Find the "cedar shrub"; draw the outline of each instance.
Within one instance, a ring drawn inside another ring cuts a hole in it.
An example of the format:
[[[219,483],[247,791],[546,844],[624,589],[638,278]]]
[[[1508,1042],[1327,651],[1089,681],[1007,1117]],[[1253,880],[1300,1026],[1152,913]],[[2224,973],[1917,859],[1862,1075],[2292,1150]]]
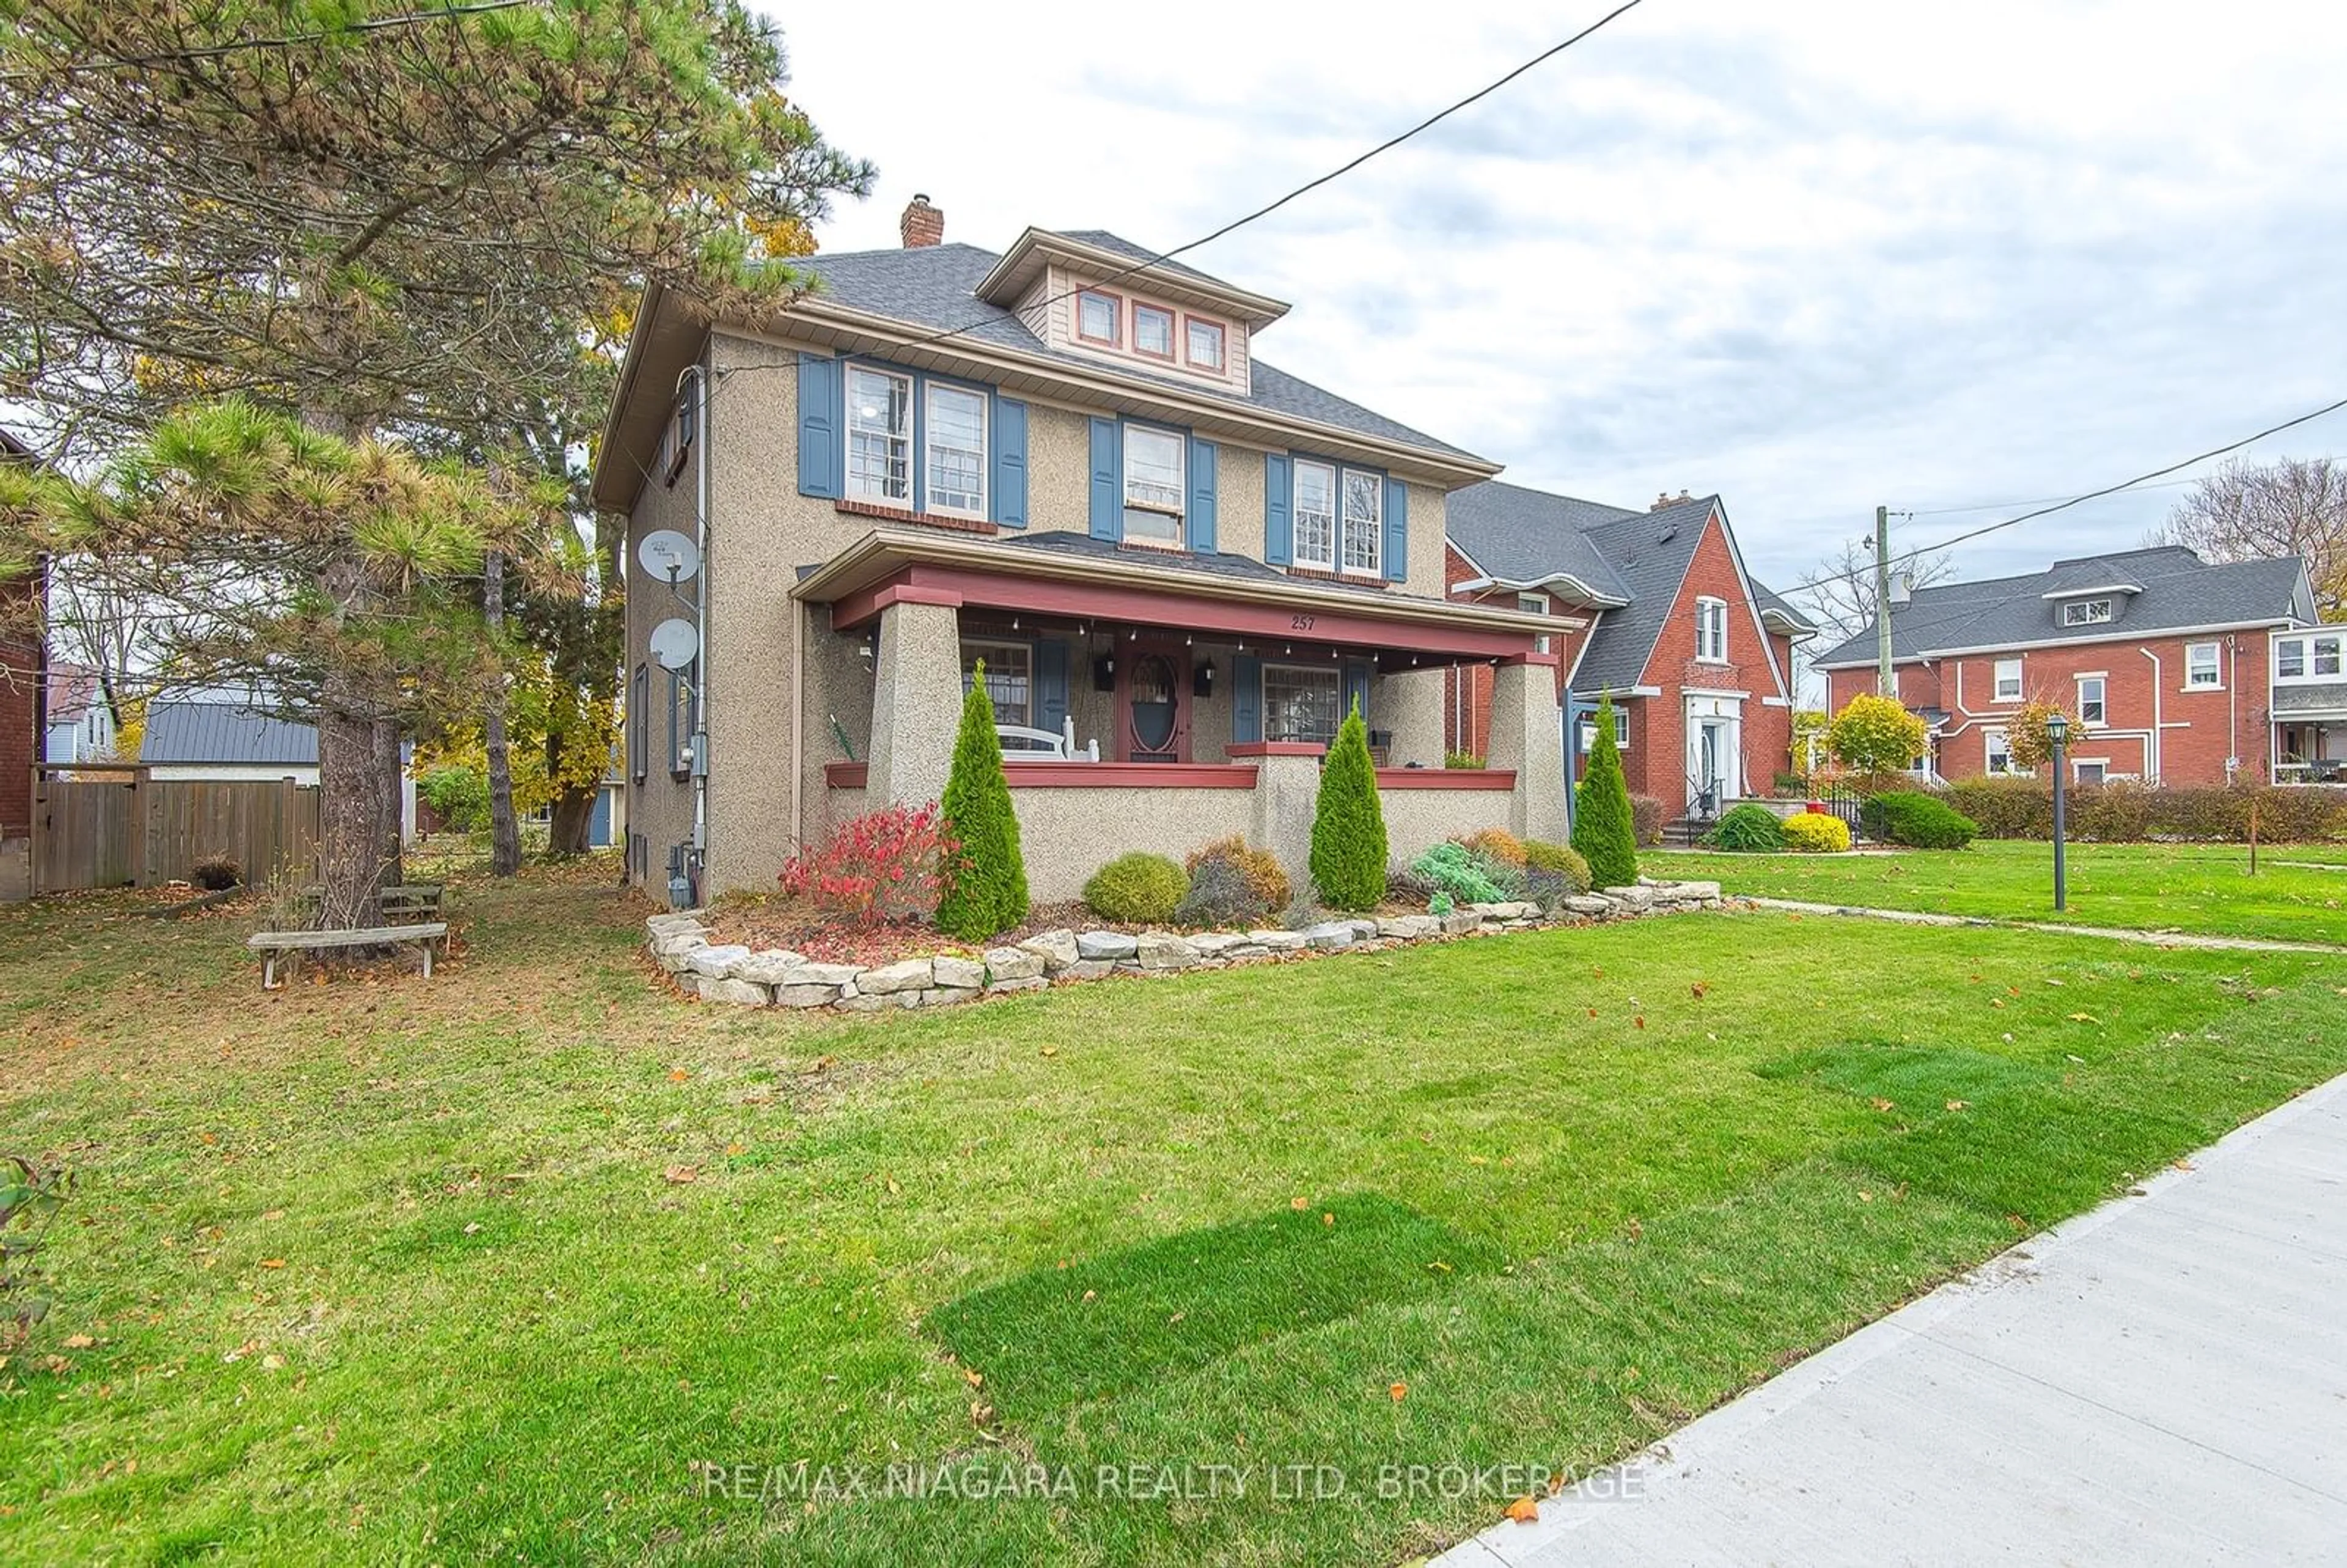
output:
[[[947,832],[958,844],[946,861],[936,920],[938,929],[969,941],[981,941],[1019,924],[1028,916],[1030,899],[1018,824],[1009,794],[995,714],[984,681],[984,664],[980,661],[967,693],[942,808]]]
[[[1389,842],[1361,713],[1357,701],[1325,758],[1317,795],[1308,864],[1320,900],[1330,909],[1357,912],[1376,908],[1386,890]]]
[[[1616,743],[1613,702],[1608,692],[1602,695],[1595,719],[1595,743],[1575,794],[1575,811],[1570,843],[1588,863],[1592,885],[1598,887],[1635,885],[1637,877],[1636,834],[1633,808]]]

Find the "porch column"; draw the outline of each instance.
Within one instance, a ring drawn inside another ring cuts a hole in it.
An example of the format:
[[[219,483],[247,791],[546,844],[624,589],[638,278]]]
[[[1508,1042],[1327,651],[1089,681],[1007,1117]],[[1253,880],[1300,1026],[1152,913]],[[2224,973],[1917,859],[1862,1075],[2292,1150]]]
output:
[[[1254,797],[1253,844],[1272,852],[1299,894],[1308,886],[1311,843],[1322,764],[1317,755],[1266,755],[1261,757]]]
[[[876,666],[866,793],[869,807],[896,803],[917,804],[940,799],[948,779],[962,702],[958,610],[951,605],[898,601],[880,610],[880,637]]]
[[[1415,762],[1431,769],[1441,766],[1445,753],[1445,692],[1450,671],[1448,665],[1413,668],[1387,673],[1380,679],[1378,698],[1378,727],[1390,732],[1390,765],[1399,767]]]
[[[1563,793],[1562,704],[1558,702],[1553,656],[1532,655],[1504,661],[1494,671],[1488,767],[1514,770],[1517,776],[1510,805],[1510,830],[1520,836],[1562,842],[1567,834]]]

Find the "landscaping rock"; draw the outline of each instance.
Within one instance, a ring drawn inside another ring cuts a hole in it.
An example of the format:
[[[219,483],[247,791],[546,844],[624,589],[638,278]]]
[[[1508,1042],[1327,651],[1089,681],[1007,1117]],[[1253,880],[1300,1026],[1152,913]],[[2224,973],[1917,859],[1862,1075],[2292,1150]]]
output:
[[[860,966],[842,964],[805,962],[790,976],[790,983],[824,985],[844,987],[853,984],[863,971]]]
[[[1716,881],[1685,881],[1667,885],[1656,892],[1656,902],[1685,903],[1706,902],[1718,899],[1722,895],[1721,885]]]
[[[1046,989],[1050,986],[1050,979],[1039,975],[996,979],[989,982],[986,989],[990,993],[1010,993]]]
[[[953,956],[938,956],[932,960],[933,981],[939,988],[975,991],[982,988],[986,979],[986,967],[980,962]]]
[[[700,993],[703,1000],[761,1007],[768,1005],[772,995],[767,987],[744,980],[727,978],[704,977],[699,979]]]
[[[842,1000],[842,988],[835,984],[784,984],[774,988],[774,1004],[788,1008],[812,1008],[827,1006]]]
[[[683,912],[653,915],[646,918],[645,925],[648,932],[655,938],[687,932],[702,932],[706,928],[697,916]]]
[[[1080,958],[1077,938],[1071,929],[1060,928],[1040,934],[1017,945],[1020,949],[1040,958],[1045,974],[1056,974],[1077,963]]]
[[[998,948],[988,950],[985,955],[985,968],[990,983],[1040,978],[1044,974],[1045,960],[1042,955],[1024,948]]]
[[[846,995],[835,1004],[842,1010],[870,1012],[918,1005],[918,991],[909,991],[876,995],[858,994]]]
[[[858,993],[868,996],[885,996],[917,992],[931,986],[934,977],[931,959],[918,958],[860,971],[855,981]]]
[[[1134,957],[1138,948],[1137,940],[1130,935],[1102,931],[1092,931],[1080,934],[1075,939],[1080,958],[1087,960],[1112,960]]]
[[[1231,962],[1257,958],[1269,956],[1270,949],[1258,943],[1249,941],[1225,950],[1219,961]]]
[[[1358,939],[1352,923],[1331,921],[1312,926],[1301,933],[1306,944],[1316,948],[1333,949],[1350,946]]]
[[[1136,939],[1135,959],[1138,967],[1144,970],[1172,970],[1191,967],[1198,961],[1199,954],[1190,942],[1177,936],[1158,932],[1146,932]]]
[[[1272,952],[1285,952],[1299,950],[1307,945],[1305,933],[1282,929],[1273,930],[1252,930],[1245,935],[1248,943]]]
[[[1655,896],[1653,888],[1642,886],[1624,886],[1604,887],[1602,891],[1606,898],[1621,907],[1635,911],[1643,911],[1652,907]]]
[[[1227,932],[1208,932],[1191,936],[1186,939],[1202,959],[1231,956],[1235,950],[1249,944],[1249,939],[1242,935]]]
[[[1102,978],[1113,972],[1117,966],[1114,959],[1083,959],[1066,967],[1057,978],[1076,980],[1089,980]]]
[[[1389,917],[1377,922],[1377,933],[1383,937],[1404,939],[1419,939],[1437,935],[1440,929],[1440,922],[1437,917],[1426,915]]]
[[[685,955],[685,966],[697,975],[711,979],[724,979],[733,965],[751,956],[751,949],[744,945],[728,944],[721,946],[701,946]]]
[[[934,987],[918,993],[918,1005],[925,1007],[951,1004],[972,999],[979,994],[982,988],[978,986],[963,987]]]
[[[1378,934],[1378,923],[1375,919],[1360,918],[1352,918],[1342,922],[1352,929],[1357,941],[1364,941],[1375,938]]]
[[[1562,901],[1562,907],[1572,913],[1584,917],[1602,917],[1613,913],[1615,907],[1610,900],[1595,895],[1569,896]]]
[[[794,982],[806,963],[803,954],[783,949],[769,949],[753,953],[749,958],[736,961],[727,971],[729,978],[765,985]]]
[[[1483,922],[1483,917],[1471,907],[1456,909],[1439,917],[1440,930],[1444,936],[1457,936],[1471,933],[1479,929]]]

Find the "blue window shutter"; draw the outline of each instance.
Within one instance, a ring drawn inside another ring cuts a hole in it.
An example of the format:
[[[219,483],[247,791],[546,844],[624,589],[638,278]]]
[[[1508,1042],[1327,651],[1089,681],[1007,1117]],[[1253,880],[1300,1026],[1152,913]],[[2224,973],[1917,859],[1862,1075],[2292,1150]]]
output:
[[[1036,645],[1036,674],[1037,714],[1035,727],[1056,733],[1061,731],[1069,713],[1069,644],[1062,640],[1040,640]]]
[[[798,488],[802,495],[836,499],[844,494],[842,477],[845,457],[840,420],[844,374],[839,360],[804,353],[799,357],[798,400]]]
[[[1121,501],[1121,431],[1115,420],[1095,417],[1090,421],[1090,537],[1110,542],[1122,541],[1122,510]]]
[[[1386,580],[1399,582],[1406,579],[1408,573],[1408,494],[1406,486],[1400,481],[1388,477],[1385,487],[1384,530],[1382,550],[1383,574]]]
[[[1373,723],[1369,700],[1373,664],[1365,661],[1348,661],[1344,668],[1344,697],[1346,712],[1349,714],[1357,705],[1366,724]]]
[[[1284,565],[1292,563],[1293,538],[1292,519],[1292,460],[1287,454],[1270,453],[1265,457],[1266,534],[1265,559],[1268,564]]]
[[[1256,656],[1241,654],[1233,659],[1233,739],[1235,743],[1259,742],[1263,737],[1261,661]]]
[[[1189,471],[1190,493],[1187,523],[1187,542],[1192,552],[1216,553],[1216,501],[1217,448],[1214,444],[1193,438],[1189,444]]]
[[[992,397],[993,444],[991,489],[993,520],[1005,527],[1022,528],[1028,524],[1028,423],[1026,404],[997,395]]]

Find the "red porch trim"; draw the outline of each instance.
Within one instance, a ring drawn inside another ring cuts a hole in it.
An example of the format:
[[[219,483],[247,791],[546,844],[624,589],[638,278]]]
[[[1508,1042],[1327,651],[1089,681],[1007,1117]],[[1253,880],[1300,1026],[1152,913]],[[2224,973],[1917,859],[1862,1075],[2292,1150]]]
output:
[[[1234,743],[1225,748],[1228,756],[1241,758],[1323,756],[1327,749],[1326,745],[1315,743],[1275,742]]]
[[[1257,784],[1258,769],[1252,766],[1204,764],[1005,763],[1005,775],[1010,788],[1213,788],[1253,790]]]
[[[1561,656],[1554,652],[1544,653],[1528,651],[1502,656],[1498,661],[1503,665],[1541,665],[1554,667],[1561,663]]]
[[[825,764],[825,776],[826,787],[834,789],[865,789],[868,783],[868,764],[841,761]]]
[[[1532,653],[1527,647],[1533,632],[1429,624],[1380,613],[1378,601],[1366,600],[1359,611],[1328,606],[1321,600],[1268,605],[1229,600],[1173,589],[1130,588],[1032,578],[959,567],[916,563],[897,573],[888,584],[845,595],[833,604],[834,629],[852,629],[891,602],[952,604],[1038,615],[1233,635],[1272,646],[1297,641],[1461,659],[1505,659],[1512,656],[1553,664],[1558,656]],[[898,600],[882,600],[893,589]]]
[[[1421,790],[1510,791],[1514,787],[1517,775],[1514,770],[1417,768],[1377,768],[1376,782],[1380,790]]]

